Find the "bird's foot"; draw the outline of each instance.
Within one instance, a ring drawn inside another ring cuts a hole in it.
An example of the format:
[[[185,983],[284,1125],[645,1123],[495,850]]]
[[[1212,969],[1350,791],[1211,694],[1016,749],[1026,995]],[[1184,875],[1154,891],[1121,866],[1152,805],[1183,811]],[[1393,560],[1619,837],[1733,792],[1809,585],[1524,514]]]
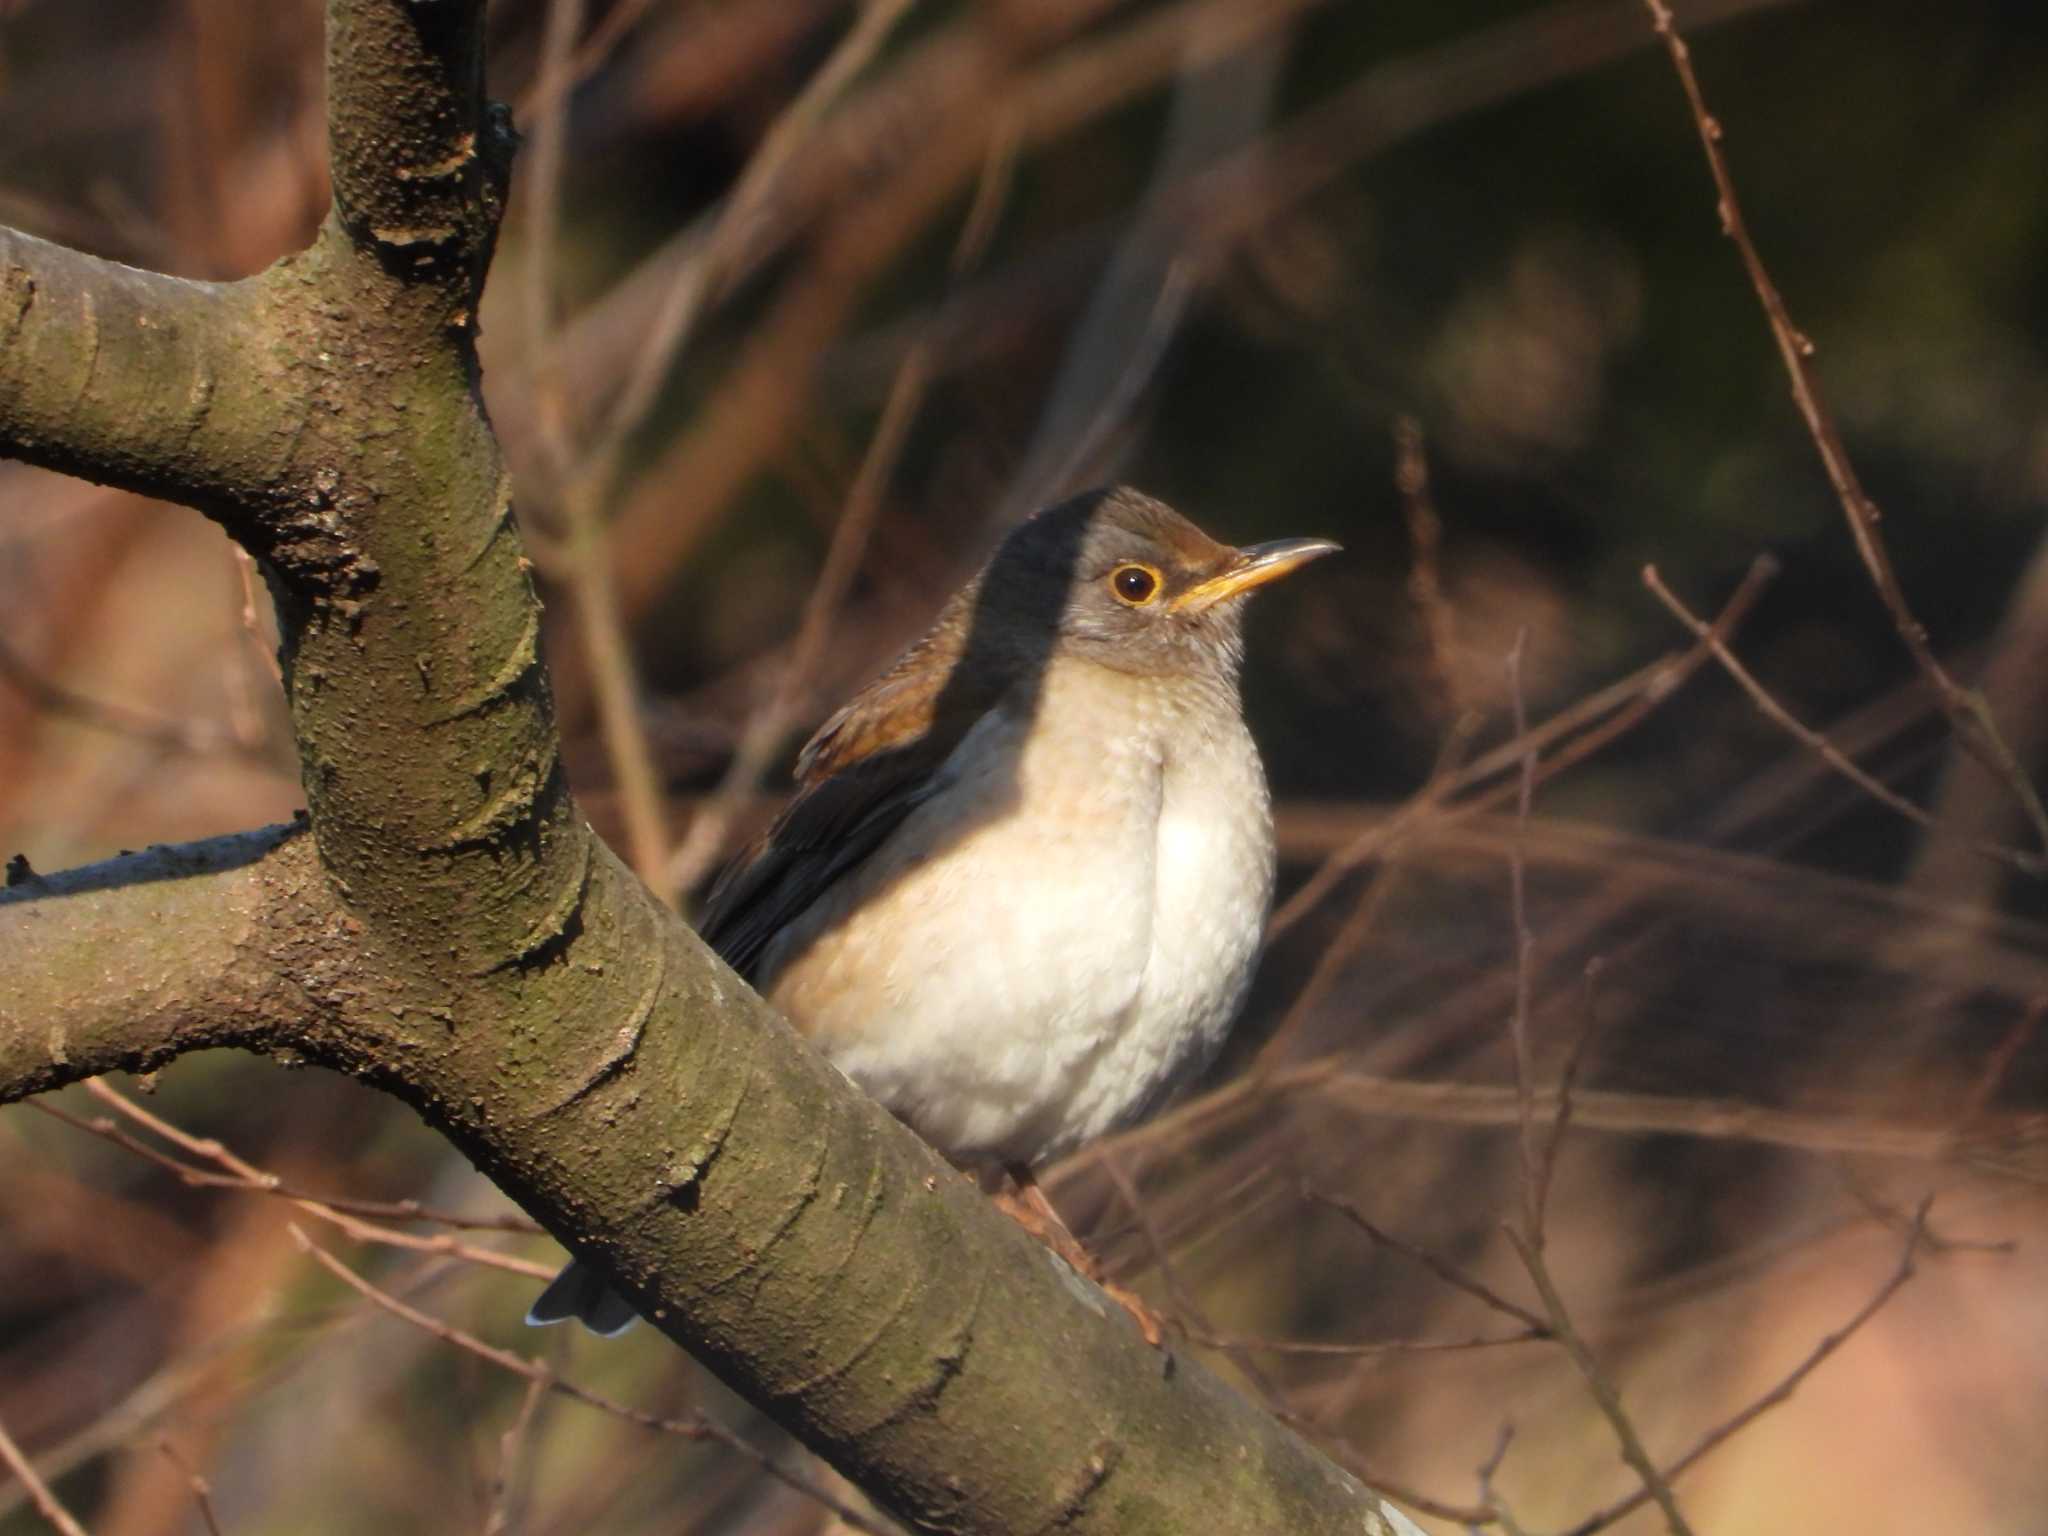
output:
[[[1140,1295],[1098,1273],[1090,1277],[1104,1290],[1105,1294],[1128,1314],[1138,1328],[1145,1342],[1155,1350],[1164,1349],[1165,1321]]]
[[[1085,1278],[1093,1282],[1131,1317],[1147,1344],[1155,1349],[1164,1348],[1165,1329],[1162,1318],[1136,1293],[1108,1277],[1098,1260],[1068,1229],[1027,1167],[1012,1166],[1009,1171],[1014,1188],[1000,1191],[991,1197],[997,1206]]]

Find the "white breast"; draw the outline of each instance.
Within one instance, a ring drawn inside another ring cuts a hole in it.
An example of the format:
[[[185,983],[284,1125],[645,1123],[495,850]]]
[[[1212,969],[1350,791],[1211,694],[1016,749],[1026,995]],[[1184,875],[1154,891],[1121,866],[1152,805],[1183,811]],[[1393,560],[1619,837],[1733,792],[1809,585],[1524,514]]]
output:
[[[1213,1058],[1248,984],[1273,880],[1273,847],[1265,779],[1231,690],[1168,689],[1082,663],[1049,668],[1030,717],[1001,708],[983,719],[947,762],[947,788],[914,811],[881,848],[769,947],[761,971],[765,991],[854,1080],[958,1162],[1036,1161],[1055,1156],[1145,1114]]]

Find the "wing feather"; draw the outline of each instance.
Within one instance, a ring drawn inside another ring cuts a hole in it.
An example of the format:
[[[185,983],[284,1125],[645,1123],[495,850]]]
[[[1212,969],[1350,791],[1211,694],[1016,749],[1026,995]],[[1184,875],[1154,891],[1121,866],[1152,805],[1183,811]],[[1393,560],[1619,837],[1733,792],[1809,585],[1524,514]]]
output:
[[[1006,666],[959,667],[978,582],[954,596],[929,632],[902,654],[892,666],[827,720],[800,753],[797,764],[798,793],[762,838],[727,868],[710,893],[698,925],[701,935],[743,976],[751,980],[768,943],[837,881],[873,853],[918,805],[938,790],[938,772],[973,725],[999,702],[1010,680]]]

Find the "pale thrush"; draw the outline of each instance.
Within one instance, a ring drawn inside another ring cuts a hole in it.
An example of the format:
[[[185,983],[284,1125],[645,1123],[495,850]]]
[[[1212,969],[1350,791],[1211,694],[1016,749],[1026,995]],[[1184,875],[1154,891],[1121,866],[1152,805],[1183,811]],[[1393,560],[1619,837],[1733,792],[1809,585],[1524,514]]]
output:
[[[1248,989],[1273,886],[1275,853],[1266,776],[1242,717],[1239,684],[1245,595],[1338,546],[1303,538],[1236,549],[1214,541],[1164,504],[1122,487],[1082,495],[1019,524],[919,641],[824,724],[797,758],[798,794],[762,839],[719,879],[702,914],[701,935],[849,1077],[963,1169],[1008,1168],[1047,1214],[1028,1170],[1151,1114],[1212,1062]],[[531,1323],[578,1318],[602,1334],[628,1326],[634,1311],[582,1263],[571,1263],[532,1306]]]

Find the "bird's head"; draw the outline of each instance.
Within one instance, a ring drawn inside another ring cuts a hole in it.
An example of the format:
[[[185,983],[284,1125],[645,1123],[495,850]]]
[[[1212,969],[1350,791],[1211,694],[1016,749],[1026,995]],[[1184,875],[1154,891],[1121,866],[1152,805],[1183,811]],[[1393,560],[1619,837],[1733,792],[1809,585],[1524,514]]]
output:
[[[1050,647],[1126,672],[1150,676],[1234,676],[1240,658],[1243,602],[1251,592],[1340,547],[1323,539],[1290,539],[1238,548],[1215,541],[1165,504],[1127,488],[1093,491],[1039,513],[1010,532],[979,578],[980,601],[1022,644]]]

